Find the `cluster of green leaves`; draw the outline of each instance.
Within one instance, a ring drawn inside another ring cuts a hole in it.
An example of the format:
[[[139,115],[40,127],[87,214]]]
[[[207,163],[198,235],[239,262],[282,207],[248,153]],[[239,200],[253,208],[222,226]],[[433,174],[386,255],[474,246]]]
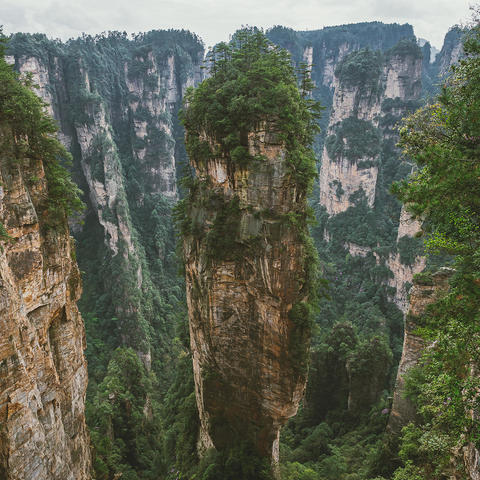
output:
[[[422,50],[414,39],[403,39],[387,51],[387,56],[395,56],[399,57],[404,58],[408,56],[414,59],[422,59]]]
[[[84,206],[80,198],[81,192],[72,180],[69,172],[62,164],[70,161],[71,157],[64,147],[56,138],[57,127],[55,123],[44,111],[45,105],[32,90],[34,84],[29,76],[21,78],[5,60],[5,41],[0,38],[0,124],[10,137],[5,141],[17,162],[25,162],[28,166],[42,161],[47,183],[47,195],[45,202],[46,215],[41,217],[46,227],[66,228],[66,217],[76,212],[80,212]]]
[[[414,159],[419,169],[409,180],[396,185],[395,190],[413,213],[426,219],[431,236],[427,246],[429,251],[456,255],[456,273],[452,279],[449,292],[440,300],[430,307],[420,321],[420,332],[428,343],[434,343],[434,347],[427,350],[420,365],[412,370],[407,382],[408,392],[415,404],[419,419],[404,429],[400,452],[404,465],[395,472],[395,480],[407,478],[436,479],[446,475],[451,467],[453,451],[470,442],[480,448],[478,423],[471,414],[479,409],[478,390],[480,382],[476,372],[480,360],[478,351],[480,298],[480,196],[478,188],[480,168],[480,29],[477,23],[464,43],[466,57],[456,66],[436,102],[425,107],[406,119],[401,131],[401,143],[406,153]],[[456,459],[456,469],[462,470],[462,459]]]
[[[107,374],[99,385],[91,402],[88,402],[91,438],[95,447],[95,470],[97,480],[107,480],[113,475],[121,474],[122,478],[133,480],[158,478],[158,472],[164,470],[162,451],[162,433],[159,420],[160,408],[157,379],[153,372],[147,373],[143,368],[136,352],[127,348],[119,348],[114,352],[108,366]]]
[[[383,67],[384,57],[380,51],[372,51],[368,47],[351,53],[345,56],[339,63],[335,70],[335,74],[341,85],[352,88],[357,87],[363,90],[367,89],[371,91],[376,91]]]
[[[186,143],[187,151],[194,163],[206,161],[217,156],[227,156],[235,168],[244,168],[254,159],[248,150],[248,134],[262,128],[277,136],[279,142],[285,146],[287,153],[287,161],[293,176],[299,187],[308,191],[311,187],[316,174],[315,158],[310,146],[318,130],[319,105],[306,96],[312,87],[308,71],[303,71],[300,88],[288,52],[272,44],[262,32],[252,29],[237,32],[229,44],[221,43],[214,48],[209,59],[211,76],[196,89],[187,91],[185,98],[185,108],[183,112],[183,122],[187,131]]]
[[[407,235],[405,235],[398,240],[397,245],[398,251],[400,255],[400,260],[402,264],[410,266],[414,264],[416,260],[419,256],[423,255],[424,251],[423,239],[415,237],[411,237]]]
[[[288,476],[295,472],[301,478],[329,480],[348,478],[363,480],[374,475],[382,445],[381,435],[388,417],[385,410],[387,403],[386,394],[382,391],[386,388],[385,377],[387,372],[382,364],[385,356],[379,354],[377,346],[382,345],[381,352],[390,352],[383,339],[376,338],[359,340],[354,327],[346,322],[336,325],[329,333],[323,336],[323,342],[315,347],[313,354],[309,381],[303,407],[282,431],[281,444],[281,455],[284,474]],[[373,403],[371,398],[373,392],[375,397]]]
[[[334,132],[326,138],[325,145],[330,158],[334,160],[345,158],[352,162],[358,161],[363,158],[374,159],[380,153],[381,145],[381,139],[379,131],[371,122],[352,116],[341,121],[341,123],[334,128]],[[364,168],[368,168],[371,165],[365,165]]]

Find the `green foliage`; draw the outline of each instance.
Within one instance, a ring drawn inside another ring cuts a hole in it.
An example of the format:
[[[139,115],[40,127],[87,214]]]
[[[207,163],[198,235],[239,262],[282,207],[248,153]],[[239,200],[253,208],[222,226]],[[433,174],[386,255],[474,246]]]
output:
[[[155,395],[156,379],[154,374],[146,372],[137,355],[132,349],[120,348],[114,352],[109,363],[106,376],[99,385],[91,404],[89,417],[92,440],[95,447],[95,468],[98,480],[109,479],[112,475],[121,474],[133,480],[158,478],[155,472],[162,469],[162,436],[158,400]]]
[[[350,88],[357,87],[363,90],[367,89],[375,91],[382,72],[382,68],[384,59],[382,53],[365,48],[351,53],[345,56],[338,65],[335,70],[335,74],[339,80],[340,84]]]
[[[282,480],[319,480],[320,477],[316,471],[310,468],[305,466],[298,462],[287,462],[282,465],[281,472],[281,476]]]
[[[11,239],[12,238],[8,233],[3,224],[3,223],[0,222],[0,241],[7,241]]]
[[[398,240],[397,245],[398,250],[400,255],[400,260],[402,264],[411,266],[413,265],[417,257],[423,255],[423,242],[421,239],[405,235]]]
[[[46,177],[48,194],[45,204],[46,216],[41,219],[46,227],[65,228],[66,224],[66,218],[76,212],[80,212],[84,206],[80,198],[81,192],[72,180],[70,174],[62,164],[71,160],[71,156],[55,136],[57,128],[53,120],[44,113],[45,104],[35,95],[31,89],[33,85],[30,77],[20,78],[4,60],[5,48],[4,42],[0,38],[0,127],[12,137],[7,140],[11,146],[15,158],[28,164],[42,162]]]
[[[421,333],[426,342],[435,345],[425,351],[422,362],[410,372],[407,382],[408,393],[415,405],[419,421],[404,428],[400,451],[404,466],[395,472],[394,480],[407,478],[436,479],[447,475],[451,467],[452,450],[458,450],[470,440],[478,447],[479,432],[477,423],[468,412],[478,409],[479,378],[472,374],[471,365],[479,365],[478,344],[479,335],[480,281],[479,241],[480,196],[478,189],[478,177],[480,161],[479,137],[480,97],[480,30],[478,22],[463,45],[467,56],[454,67],[452,75],[434,104],[425,107],[406,119],[401,130],[401,143],[406,153],[412,157],[418,166],[418,171],[408,180],[396,185],[395,190],[415,215],[424,218],[426,227],[431,234],[427,244],[428,251],[456,254],[455,266],[456,272],[450,283],[450,291],[428,308],[421,320]],[[416,282],[428,285],[432,283],[430,276],[415,277]],[[461,473],[462,465],[455,465]]]
[[[252,29],[237,32],[230,44],[221,43],[214,48],[209,59],[211,76],[194,90],[190,89],[186,94],[183,121],[187,131],[186,144],[188,154],[195,165],[216,156],[225,156],[231,161],[234,168],[244,168],[255,159],[248,153],[248,134],[263,127],[286,146],[288,164],[295,181],[304,189],[309,190],[316,175],[315,158],[310,147],[318,130],[317,121],[319,114],[319,104],[305,96],[312,86],[304,75],[305,97],[301,95],[289,55],[286,51],[275,46],[259,31]],[[205,143],[205,136],[214,141],[212,145]]]
[[[371,122],[359,119],[353,116],[343,120],[339,125],[334,128],[334,133],[327,137],[325,143],[328,153],[331,159],[335,160],[341,157],[346,158],[351,162],[357,161],[363,158],[368,158],[372,159],[380,153],[381,144],[380,139],[380,133],[377,128],[373,126]],[[365,169],[372,165],[364,165]]]
[[[432,273],[428,271],[424,272],[422,272],[415,274],[413,278],[413,282],[419,285],[429,286],[433,286],[433,280]]]
[[[396,56],[402,58],[404,58],[408,56],[414,59],[422,59],[422,50],[414,39],[403,39],[397,43],[397,44],[387,51],[387,56]]]
[[[271,467],[268,459],[262,458],[257,455],[253,447],[244,441],[240,441],[237,447],[224,451],[218,452],[213,449],[207,453],[200,463],[198,469],[194,478],[202,480],[273,480],[271,472]]]

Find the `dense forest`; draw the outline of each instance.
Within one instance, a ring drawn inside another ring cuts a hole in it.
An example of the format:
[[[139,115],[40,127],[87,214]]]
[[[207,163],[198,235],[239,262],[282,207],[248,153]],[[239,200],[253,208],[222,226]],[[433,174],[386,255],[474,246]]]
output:
[[[199,456],[198,441],[202,426],[197,407],[180,236],[205,244],[205,266],[223,260],[251,260],[264,246],[256,224],[279,224],[298,233],[304,254],[303,301],[293,306],[289,318],[296,330],[290,345],[300,375],[309,376],[298,412],[281,430],[279,475],[285,480],[412,480],[471,477],[479,444],[478,417],[479,208],[478,195],[480,32],[477,24],[467,30],[455,27],[448,33],[441,53],[431,63],[429,43],[419,48],[411,26],[375,22],[300,32],[278,26],[264,33],[254,27],[242,30],[207,54],[204,67],[201,39],[186,31],[154,31],[130,37],[117,32],[60,43],[42,35],[18,34],[9,37],[1,66],[1,118],[30,139],[34,156],[44,156],[49,195],[44,228],[55,228],[57,218],[77,212],[69,221],[76,243],[76,258],[83,275],[83,294],[78,304],[85,322],[89,381],[85,411],[93,450],[94,479],[270,479],[270,463],[247,442]],[[196,176],[195,169],[217,158],[228,158],[228,176],[246,182],[238,172],[261,169],[263,158],[249,150],[249,134],[272,116],[278,143],[285,146],[289,177],[300,198],[308,192],[310,208],[276,217],[273,210],[254,210],[238,198],[228,199]],[[415,333],[429,348],[405,377],[405,394],[415,412],[400,432],[391,430],[389,420],[404,337],[404,320],[412,284],[434,289],[434,273],[446,265],[453,269],[449,289],[438,295],[415,322]],[[27,75],[29,58],[44,78],[38,90],[60,127],[60,137],[71,154],[50,137],[56,130],[29,89],[41,78]],[[354,167],[364,183],[350,185],[346,176],[330,182],[322,200],[322,175]],[[416,235],[402,233],[401,217],[408,211],[417,221]],[[0,243],[11,242],[7,228],[0,222]],[[294,344],[311,345],[308,358]],[[407,272],[410,278],[398,283],[399,272]],[[463,58],[453,58],[463,41]],[[66,168],[55,161],[62,156]]]

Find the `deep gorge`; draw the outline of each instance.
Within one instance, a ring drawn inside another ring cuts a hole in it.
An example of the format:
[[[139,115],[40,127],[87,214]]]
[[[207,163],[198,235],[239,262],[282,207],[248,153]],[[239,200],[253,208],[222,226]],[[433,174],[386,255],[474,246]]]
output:
[[[222,392],[215,367],[194,380],[188,328],[187,300],[201,311],[207,290],[199,284],[199,258],[186,263],[187,286],[178,271],[180,266],[172,207],[186,195],[187,185],[180,179],[189,171],[183,127],[177,117],[188,87],[197,86],[208,75],[202,64],[206,53],[199,37],[187,31],[151,31],[131,37],[116,32],[94,37],[86,36],[63,43],[38,34],[15,34],[9,40],[5,59],[21,74],[31,73],[37,94],[49,105],[46,110],[59,124],[58,138],[72,154],[71,176],[84,192],[85,212],[69,221],[83,283],[83,294],[71,286],[76,269],[74,261],[58,282],[68,284],[65,314],[56,312],[41,343],[49,345],[56,372],[66,361],[61,347],[52,347],[61,340],[57,325],[72,321],[76,329],[75,364],[82,368],[83,333],[74,306],[76,299],[85,324],[89,383],[86,400],[86,417],[94,450],[93,469],[97,479],[124,479],[175,478],[218,478],[208,469],[209,456],[199,459],[197,442],[210,445],[205,430],[206,419],[198,414],[193,384],[213,383]],[[329,281],[329,299],[321,299],[314,321],[307,386],[299,413],[287,423],[275,447],[285,479],[368,479],[393,473],[382,442],[391,407],[397,367],[403,354],[403,318],[409,308],[408,291],[415,275],[435,261],[423,257],[422,241],[415,236],[422,226],[411,220],[399,201],[389,193],[391,183],[405,178],[412,170],[412,163],[400,154],[396,124],[438,90],[438,83],[461,54],[461,30],[451,29],[435,62],[430,62],[429,44],[419,48],[411,26],[373,22],[301,32],[277,26],[267,32],[268,39],[289,51],[294,65],[311,64],[312,98],[322,103],[321,130],[313,145],[319,166],[319,176],[309,200],[317,222],[309,228],[320,260],[321,277]],[[9,194],[2,199],[1,221],[9,234],[21,239],[20,215],[9,221],[10,212],[30,208],[27,198],[33,187],[16,182],[21,195],[4,178],[1,185]],[[236,196],[262,199],[241,208],[262,210],[273,187],[268,171],[258,173],[250,189],[229,184]],[[75,422],[75,461],[82,473],[71,473],[75,479],[89,478],[88,439],[81,419]],[[1,251],[2,275],[15,265],[12,255],[30,255],[32,272],[43,267],[31,243],[19,254],[20,240]],[[278,145],[260,131],[251,132],[249,150],[257,149],[274,163]],[[1,431],[0,459],[9,469],[2,472],[8,480],[21,478],[6,450],[9,434]],[[242,295],[225,295],[236,286],[230,279],[226,290],[215,291],[226,311],[214,314],[232,319],[229,309]],[[229,329],[220,345],[208,344],[212,350],[224,349],[225,363],[242,336],[229,337]],[[291,374],[296,406],[274,424],[284,424],[298,406],[304,384]],[[52,255],[72,258],[67,244],[73,241],[67,236],[39,242],[61,244]],[[244,238],[260,228],[251,211],[241,214]],[[231,415],[218,401],[233,402],[225,392],[211,398],[211,410]],[[69,396],[81,406],[86,381],[82,376]],[[59,467],[31,478],[70,479]],[[219,160],[211,172],[223,188],[225,166]],[[5,359],[14,359],[12,338],[5,337]],[[236,278],[235,266],[226,262],[220,275]],[[257,302],[266,311],[274,307],[266,292]],[[269,258],[252,269],[274,268],[278,258]],[[29,300],[30,325],[42,311]],[[272,231],[274,211],[259,215]],[[209,223],[216,221],[207,211],[194,213]],[[209,358],[200,342],[201,335],[194,338],[201,356]],[[0,291],[10,300],[14,294],[2,284]],[[24,170],[18,178],[41,174]],[[249,418],[249,407],[241,406],[242,415]],[[1,398],[0,410],[13,400]],[[288,234],[274,241],[289,243]],[[35,229],[32,218],[23,224]],[[8,368],[1,381],[12,377]],[[285,199],[285,213],[293,208]],[[232,436],[242,430],[234,424]],[[195,200],[208,205],[208,197]],[[285,379],[279,391],[288,390]],[[30,276],[26,270],[16,280]]]

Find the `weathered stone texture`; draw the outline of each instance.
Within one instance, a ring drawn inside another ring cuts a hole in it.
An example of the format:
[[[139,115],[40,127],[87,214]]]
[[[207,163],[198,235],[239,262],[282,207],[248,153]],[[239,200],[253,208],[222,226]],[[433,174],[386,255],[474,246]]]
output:
[[[387,59],[385,63],[377,85],[369,87],[362,85],[353,86],[343,84],[336,76],[333,83],[334,93],[332,110],[329,121],[328,134],[334,133],[335,127],[343,121],[351,117],[370,122],[375,127],[379,127],[379,122],[382,116],[382,102],[387,99],[406,101],[419,99],[421,88],[422,60],[410,56],[402,57],[394,56]],[[365,157],[357,161],[353,161],[343,156],[335,159],[330,158],[327,148],[324,147],[319,177],[320,191],[320,204],[326,208],[328,214],[335,215],[344,211],[353,205],[350,196],[362,188],[364,192],[369,206],[374,206],[378,171],[376,162],[378,156],[371,158]],[[359,166],[359,162],[372,162],[370,167]],[[337,184],[341,184],[341,194],[337,188]],[[406,112],[395,112],[400,115]]]
[[[84,324],[75,304],[81,294],[80,274],[72,253],[73,246],[65,222],[60,231],[46,230],[43,220],[46,191],[46,184],[42,161],[15,160],[4,151],[0,161],[0,220],[11,237],[9,241],[0,241],[0,478],[8,480],[86,480],[90,478],[90,450],[84,415],[87,374],[86,362],[83,353],[85,346]],[[13,139],[10,131],[4,129],[0,134],[1,144],[7,144]]]
[[[279,217],[304,205],[304,200],[287,173],[284,148],[276,142],[275,136],[261,130],[249,136],[250,154],[263,154],[266,160],[250,169],[234,169],[223,157],[201,165],[193,165],[200,179],[210,178],[209,192],[220,192],[228,199],[238,196],[241,208],[240,231],[237,245],[239,249],[254,236],[258,239],[255,249],[237,259],[223,260],[209,254],[204,240],[189,236],[184,243],[186,266],[187,294],[197,402],[201,421],[200,450],[212,447],[223,448],[242,439],[252,441],[260,454],[278,461],[278,439],[281,426],[296,413],[305,385],[305,372],[298,368],[293,346],[295,327],[287,315],[294,303],[305,300],[300,293],[303,281],[303,246],[295,229],[281,221]],[[205,216],[205,224],[211,225],[210,211],[199,211],[198,216]],[[307,338],[299,338],[297,348],[306,350]],[[267,218],[254,213],[269,211]]]
[[[411,368],[418,364],[426,346],[424,340],[415,333],[417,326],[416,322],[425,312],[428,306],[434,303],[443,294],[448,290],[448,280],[453,270],[447,268],[443,268],[433,275],[433,285],[423,285],[415,283],[410,292],[409,310],[405,318],[404,343],[395,386],[393,403],[388,425],[388,429],[395,433],[399,433],[402,427],[415,419],[415,408],[411,401],[405,398],[405,375]]]

